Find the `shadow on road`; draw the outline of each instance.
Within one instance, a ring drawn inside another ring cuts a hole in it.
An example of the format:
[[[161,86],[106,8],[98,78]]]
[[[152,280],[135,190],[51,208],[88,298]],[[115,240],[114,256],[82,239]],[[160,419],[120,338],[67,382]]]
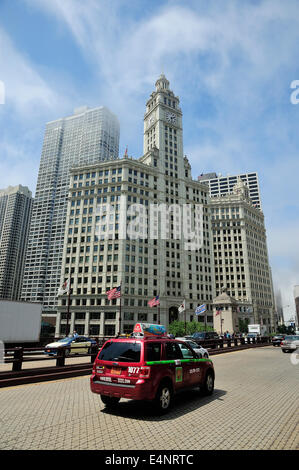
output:
[[[170,410],[167,414],[160,416],[155,410],[152,403],[148,402],[132,400],[124,402],[121,401],[114,410],[104,408],[101,412],[107,414],[119,416],[126,418],[147,421],[162,421],[174,419],[194,411],[207,404],[216,400],[222,400],[222,398],[227,392],[219,389],[215,389],[213,395],[208,397],[201,397],[198,392],[194,390],[182,392],[174,397],[172,408]]]

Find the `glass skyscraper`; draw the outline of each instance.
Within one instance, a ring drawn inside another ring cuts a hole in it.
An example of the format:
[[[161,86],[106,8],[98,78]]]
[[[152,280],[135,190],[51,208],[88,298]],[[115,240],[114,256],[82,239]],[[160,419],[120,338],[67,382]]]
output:
[[[59,287],[69,186],[69,175],[70,169],[79,165],[96,163],[101,161],[118,159],[119,150],[119,122],[116,116],[105,107],[92,108],[83,107],[75,109],[74,115],[47,123],[45,133],[39,171],[26,257],[22,294],[22,300],[43,303],[43,312],[56,312],[57,292]]]
[[[17,186],[8,188],[0,191],[0,299],[16,300],[20,299],[26,247],[27,246],[28,234],[32,205],[32,194],[27,187]]]

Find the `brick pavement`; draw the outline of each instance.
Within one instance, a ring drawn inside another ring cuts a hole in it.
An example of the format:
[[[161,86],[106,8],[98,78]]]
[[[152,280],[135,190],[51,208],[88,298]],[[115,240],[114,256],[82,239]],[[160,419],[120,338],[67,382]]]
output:
[[[166,415],[162,417],[153,414],[151,405],[122,399],[117,410],[113,412],[106,411],[99,396],[92,394],[89,389],[89,376],[58,381],[0,389],[0,449],[40,449],[161,450],[242,449],[299,449],[298,405],[299,367],[291,364],[289,354],[282,354],[280,348],[266,347],[225,354],[213,357],[216,373],[215,393],[212,397],[202,398],[194,391],[184,393],[176,397],[173,409]]]

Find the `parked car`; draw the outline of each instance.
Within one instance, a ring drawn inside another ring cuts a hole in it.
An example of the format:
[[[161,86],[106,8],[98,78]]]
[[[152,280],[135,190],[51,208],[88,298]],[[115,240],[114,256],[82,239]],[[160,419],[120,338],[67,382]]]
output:
[[[91,353],[93,347],[97,346],[96,341],[84,336],[69,336],[56,341],[45,346],[44,353],[48,355],[57,355],[58,349],[63,347],[67,349],[65,349],[65,355],[67,356],[75,354]]]
[[[219,335],[215,332],[197,332],[192,335],[192,337],[193,339],[198,340],[200,339],[205,340],[215,339],[219,339]]]
[[[286,353],[287,352],[292,352],[299,348],[299,335],[286,335],[284,339],[281,343],[281,346],[282,352]]]
[[[279,334],[272,337],[272,345],[275,346],[280,346],[282,341],[282,339],[283,341],[286,335],[284,334]]]
[[[112,339],[106,342],[100,351],[94,363],[90,383],[91,391],[100,395],[103,403],[108,407],[115,407],[121,398],[152,401],[159,412],[164,413],[168,411],[171,405],[174,395],[180,391],[192,388],[197,388],[205,395],[212,395],[214,388],[214,382],[215,374],[213,364],[211,360],[202,361],[186,343],[163,336],[138,336],[127,339],[119,338]]]
[[[178,337],[180,338],[176,338],[176,340],[183,341],[186,343],[198,354],[199,358],[209,358],[208,350],[202,347],[197,343],[193,341],[186,337]]]
[[[208,347],[215,348],[219,339],[220,339],[218,334],[215,332],[197,332],[192,335],[192,340],[199,344],[204,341],[209,341],[208,346]],[[215,342],[212,341],[216,340],[215,341]]]
[[[257,333],[248,333],[245,337],[245,343],[251,343],[253,338],[255,339],[259,336],[258,335]]]

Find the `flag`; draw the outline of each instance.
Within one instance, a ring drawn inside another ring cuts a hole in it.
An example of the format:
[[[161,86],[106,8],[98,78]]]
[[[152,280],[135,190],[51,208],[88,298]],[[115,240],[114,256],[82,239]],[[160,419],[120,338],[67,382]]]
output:
[[[203,304],[199,306],[195,309],[195,314],[198,315],[204,313],[206,310],[206,304]]]
[[[153,307],[159,305],[160,305],[159,296],[159,295],[155,297],[149,301],[148,302],[149,307]]]
[[[180,313],[184,312],[186,308],[185,305],[185,298],[183,302],[178,308],[178,312]]]
[[[106,292],[108,299],[109,300],[115,299],[121,297],[121,285],[119,286],[114,288]]]
[[[220,309],[219,307],[216,311],[216,316],[220,314],[222,310],[222,306]]]
[[[62,295],[66,293],[69,293],[70,287],[70,283],[68,278],[62,285],[59,289],[57,295],[57,296]]]

